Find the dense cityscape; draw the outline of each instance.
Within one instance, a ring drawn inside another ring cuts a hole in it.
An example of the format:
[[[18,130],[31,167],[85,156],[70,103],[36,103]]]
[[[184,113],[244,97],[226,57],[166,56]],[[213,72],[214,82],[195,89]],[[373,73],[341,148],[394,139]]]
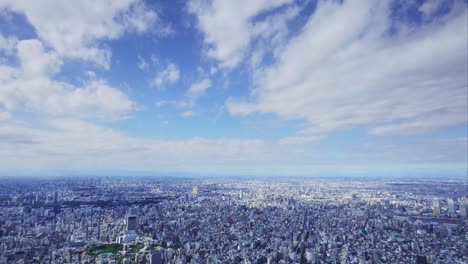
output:
[[[459,179],[313,178],[186,178],[76,177],[78,178],[31,179],[3,178],[0,187],[0,263],[255,263],[468,263],[467,182]]]

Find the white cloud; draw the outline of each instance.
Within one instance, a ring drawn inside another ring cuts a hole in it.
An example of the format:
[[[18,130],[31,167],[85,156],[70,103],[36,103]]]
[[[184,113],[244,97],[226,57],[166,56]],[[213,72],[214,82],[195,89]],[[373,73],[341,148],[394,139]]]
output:
[[[423,13],[426,17],[431,16],[436,12],[438,11],[440,7],[444,4],[445,1],[443,0],[427,0],[420,6],[418,10]]]
[[[64,114],[69,113],[75,113],[82,116],[90,116],[96,118],[103,118],[107,117],[114,118],[124,117],[135,108],[135,103],[129,100],[126,95],[119,90],[109,86],[105,81],[100,80],[87,83],[82,87],[73,89],[73,90],[66,93],[49,98],[49,108],[51,113],[60,113]]]
[[[33,128],[27,125],[0,123],[0,167],[2,172],[8,170],[19,171],[28,163],[28,169],[36,171],[44,170],[50,171],[67,169],[81,172],[87,168],[96,173],[97,168],[105,168],[109,170],[134,170],[203,173],[242,173],[252,175],[256,174],[281,175],[314,175],[327,171],[337,173],[341,169],[347,173],[375,171],[386,172],[392,168],[391,164],[399,164],[403,171],[409,172],[408,168],[440,169],[448,165],[452,169],[466,163],[467,138],[453,138],[415,142],[403,145],[380,144],[370,143],[352,146],[342,146],[339,153],[332,152],[328,149],[312,148],[299,145],[280,144],[258,139],[214,138],[203,138],[195,137],[177,140],[171,140],[155,138],[135,138],[113,129],[82,121],[71,119],[51,119],[42,121],[40,128]],[[358,163],[365,160],[366,164]]]
[[[151,56],[147,59],[139,55],[137,57],[137,65],[140,70],[145,71],[149,70],[150,68],[158,65],[159,64],[159,60],[155,54],[151,54]]]
[[[191,110],[188,110],[181,113],[182,118],[183,117],[186,118],[194,116],[196,114],[195,112]]]
[[[288,22],[297,17],[301,8],[295,5],[293,5],[284,11],[268,16],[264,20],[254,23],[251,29],[253,37],[256,37],[256,44],[252,49],[249,62],[253,68],[261,67],[263,58],[268,52],[272,52],[273,56],[274,56],[282,50],[289,33],[289,27]]]
[[[293,144],[298,144],[300,145],[318,141],[323,139],[325,137],[321,136],[313,136],[308,135],[304,136],[290,136],[283,138],[279,140],[279,143],[284,145]]]
[[[310,125],[302,134],[312,134],[358,126],[369,127],[369,133],[374,134],[420,133],[450,126],[467,123],[467,55],[466,43],[468,43],[467,10],[454,5],[451,12],[442,17],[434,17],[432,22],[425,25],[388,35],[390,24],[390,9],[387,3],[382,1],[346,1],[341,4],[335,1],[318,2],[316,12],[311,16],[299,35],[291,39],[278,55],[274,64],[255,73],[255,87],[249,102],[242,102],[231,99],[227,101],[227,109],[231,114],[246,115],[253,112],[274,113],[286,119],[298,119],[307,120]]]
[[[204,78],[204,79],[198,82],[191,85],[186,94],[190,101],[195,101],[200,97],[205,94],[207,90],[211,87],[211,80],[208,78]]]
[[[443,164],[457,163],[466,164],[468,141],[466,137],[460,137],[456,138],[421,139],[407,142],[403,144],[376,142],[368,142],[355,145],[347,149],[341,151],[348,153],[341,162],[364,160],[368,161],[369,163],[386,161],[386,162],[395,164],[400,163],[400,165],[412,163],[415,164],[422,164],[426,163]],[[430,169],[430,164],[426,166]]]
[[[147,31],[153,26],[157,19],[157,13],[150,9],[145,5],[144,1],[134,1],[136,0],[128,2],[128,10],[127,10],[117,15],[123,15],[114,20],[118,23],[122,23],[122,31],[126,31],[135,32],[139,34],[145,33]],[[109,3],[115,2],[114,0]]]
[[[44,76],[51,76],[57,73],[60,69],[63,63],[59,56],[54,52],[45,52],[43,46],[39,40],[33,39],[28,40],[23,40],[19,42],[17,46],[18,54],[21,64],[22,72],[25,78],[36,78]]]
[[[163,170],[202,171],[208,168],[218,167],[224,164],[237,164],[241,162],[250,163],[261,158],[263,153],[268,153],[268,146],[260,140],[250,139],[231,139],[219,138],[215,139],[193,138],[181,140],[143,139],[129,137],[125,134],[112,129],[81,121],[68,119],[53,119],[45,123],[42,130],[25,126],[0,125],[0,165],[3,169],[14,167],[27,162],[31,168],[37,169],[42,166],[48,169],[73,167],[81,169],[90,168],[97,165],[106,167],[130,170],[134,169]]]
[[[158,64],[159,60],[157,56],[155,54],[151,54],[151,57],[150,58],[153,65],[154,65]]]
[[[164,100],[159,100],[155,102],[155,106],[158,108],[162,107],[168,103]]]
[[[210,66],[210,75],[215,75],[218,71],[218,69],[217,68],[212,66],[211,68]]]
[[[176,64],[172,63],[169,63],[165,69],[158,73],[154,79],[153,78],[152,85],[155,87],[160,90],[164,90],[164,85],[168,83],[172,84],[176,82],[180,79],[180,72],[179,68]]]
[[[433,131],[435,128],[448,127],[458,124],[462,124],[467,122],[468,109],[463,115],[463,104],[461,100],[466,99],[466,95],[460,94],[460,102],[455,102],[453,103],[460,104],[459,109],[456,105],[453,109],[434,113],[429,115],[425,115],[400,122],[382,125],[370,128],[368,132],[369,134],[382,136],[389,135],[413,135]]]
[[[197,16],[197,27],[204,35],[205,42],[207,43],[207,52],[208,56],[220,61],[222,67],[231,68],[237,65],[244,57],[247,49],[253,37],[264,33],[257,32],[261,29],[253,26],[254,22],[254,17],[261,13],[283,6],[292,2],[291,0],[252,0],[232,1],[214,0],[210,1],[198,0],[188,2],[188,11]],[[268,32],[272,28],[264,28]]]
[[[9,113],[13,112],[28,111],[48,114],[54,116],[73,116],[91,118],[115,119],[124,117],[134,110],[135,104],[121,91],[110,86],[105,81],[94,79],[86,83],[81,88],[69,83],[53,80],[54,74],[59,73],[62,62],[57,54],[53,51],[45,52],[40,40],[33,39],[19,41],[17,45],[18,56],[20,60],[20,66],[17,68],[0,65],[0,95],[0,107]]]
[[[10,119],[11,117],[11,116],[8,112],[4,111],[0,111],[0,121],[5,121]]]
[[[14,53],[16,47],[17,41],[18,41],[16,37],[12,36],[4,37],[0,32],[0,52],[3,51],[6,55],[10,55]]]
[[[143,1],[135,0],[77,1],[42,0],[38,1],[15,0],[0,1],[0,8],[6,8],[24,14],[35,29],[38,36],[55,50],[61,56],[92,61],[105,68],[110,68],[111,51],[107,47],[100,45],[99,40],[115,39],[127,32],[143,33],[152,28],[157,19],[156,13],[145,6]]]
[[[137,56],[138,61],[137,65],[140,70],[145,71],[148,69],[149,65],[146,61],[145,59],[140,56]]]

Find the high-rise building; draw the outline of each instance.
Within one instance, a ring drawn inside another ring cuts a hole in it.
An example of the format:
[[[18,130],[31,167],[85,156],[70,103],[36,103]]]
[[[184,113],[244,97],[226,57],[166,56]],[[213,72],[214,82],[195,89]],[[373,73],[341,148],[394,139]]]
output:
[[[449,214],[453,216],[456,215],[456,203],[453,199],[449,199],[447,203],[448,203],[448,208]]]
[[[138,213],[138,209],[136,208],[130,208],[127,214],[126,229],[127,232],[132,231],[136,231],[138,223],[138,218],[137,220]]]
[[[433,214],[436,216],[440,215],[440,203],[438,199],[434,199],[436,200],[433,200],[432,208],[433,210]]]
[[[464,200],[462,201],[461,201],[459,205],[460,209],[460,215],[465,218],[467,218],[468,216],[468,200]]]
[[[152,250],[149,256],[149,263],[152,264],[163,264],[162,254],[161,251],[157,250],[154,250],[153,252]]]
[[[198,186],[194,186],[192,190],[192,194],[195,195],[199,194],[198,193]]]

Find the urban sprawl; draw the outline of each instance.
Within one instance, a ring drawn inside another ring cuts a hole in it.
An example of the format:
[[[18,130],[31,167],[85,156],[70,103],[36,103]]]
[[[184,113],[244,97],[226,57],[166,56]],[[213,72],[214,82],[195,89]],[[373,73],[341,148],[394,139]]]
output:
[[[0,184],[0,263],[145,263],[149,264],[178,263],[432,263],[468,263],[467,182],[462,179],[347,178],[209,178],[105,177],[32,179],[4,178]]]

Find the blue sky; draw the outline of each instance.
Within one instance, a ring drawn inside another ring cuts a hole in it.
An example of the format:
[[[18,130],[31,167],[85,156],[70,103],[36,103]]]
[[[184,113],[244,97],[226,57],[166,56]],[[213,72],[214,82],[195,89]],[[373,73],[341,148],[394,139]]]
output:
[[[0,175],[115,174],[268,175],[275,176],[311,175],[404,176],[467,176],[468,20],[467,1],[350,1],[264,0],[227,1],[213,0],[171,1],[118,0],[114,1],[42,1],[2,0],[0,4]]]

